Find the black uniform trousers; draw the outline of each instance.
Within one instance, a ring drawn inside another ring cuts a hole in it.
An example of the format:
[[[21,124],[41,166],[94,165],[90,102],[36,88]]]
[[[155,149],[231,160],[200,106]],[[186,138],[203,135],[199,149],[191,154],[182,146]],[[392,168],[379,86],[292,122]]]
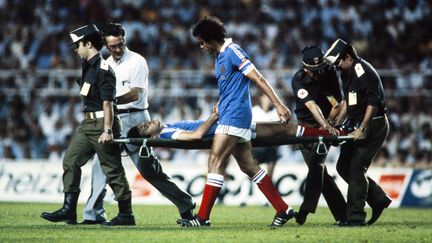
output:
[[[332,176],[328,172],[325,164],[325,160],[328,154],[318,154],[317,151],[318,143],[305,143],[299,144],[299,148],[308,167],[308,173],[306,178],[306,182],[303,202],[302,203],[300,209],[301,210],[311,213],[315,213],[321,193],[323,194],[328,206],[336,221],[346,220],[346,203],[343,195],[337,186]],[[331,146],[327,145],[327,149]]]
[[[365,220],[366,216],[366,212],[364,211],[365,203],[366,201],[372,208],[382,200],[386,200],[386,195],[382,188],[373,180],[365,174],[366,173],[374,157],[380,149],[386,138],[389,130],[389,125],[387,117],[383,116],[384,117],[375,118],[370,121],[369,127],[366,133],[366,139],[353,142],[348,142],[342,145],[341,148],[340,156],[337,163],[337,170],[341,177],[348,183],[347,206],[347,220]]]

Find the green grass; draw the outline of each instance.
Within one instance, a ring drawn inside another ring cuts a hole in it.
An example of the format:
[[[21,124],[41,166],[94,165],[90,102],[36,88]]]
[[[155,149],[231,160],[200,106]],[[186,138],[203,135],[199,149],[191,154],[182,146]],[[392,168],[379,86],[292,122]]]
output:
[[[0,242],[142,242],[286,242],[432,242],[432,209],[387,209],[376,225],[362,228],[341,228],[333,226],[334,220],[327,208],[319,208],[316,214],[310,215],[305,225],[299,226],[293,221],[288,222],[282,229],[271,229],[266,226],[272,221],[274,213],[273,208],[254,207],[250,206],[241,208],[237,207],[219,206],[215,207],[212,214],[212,226],[208,228],[181,228],[175,224],[178,214],[174,206],[156,206],[134,205],[134,212],[138,225],[134,227],[106,227],[98,225],[94,226],[67,225],[63,223],[52,223],[44,220],[39,216],[42,211],[53,211],[59,208],[60,204],[8,203],[0,202]],[[107,205],[108,217],[113,218],[117,212],[117,205]],[[82,204],[78,208],[79,220],[81,220]]]

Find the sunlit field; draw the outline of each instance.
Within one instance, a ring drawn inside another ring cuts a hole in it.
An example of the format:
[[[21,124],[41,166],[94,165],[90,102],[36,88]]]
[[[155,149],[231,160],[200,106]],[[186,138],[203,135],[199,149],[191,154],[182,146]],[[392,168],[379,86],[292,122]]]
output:
[[[357,228],[340,228],[334,225],[334,220],[327,208],[319,208],[316,214],[309,216],[307,222],[302,226],[297,225],[294,220],[288,222],[283,228],[275,229],[266,226],[271,223],[274,213],[272,208],[252,206],[243,207],[225,206],[218,205],[214,208],[211,220],[212,226],[205,228],[182,228],[175,224],[178,214],[174,206],[155,206],[135,205],[133,209],[138,226],[130,227],[109,227],[98,225],[93,226],[85,225],[67,225],[63,223],[52,223],[40,218],[40,212],[45,211],[54,211],[62,205],[56,204],[24,203],[1,203],[0,205],[0,242],[432,242],[432,210],[408,208],[396,209],[387,209],[377,223],[372,226]],[[117,212],[117,205],[107,205],[108,218],[113,218]],[[78,221],[82,220],[82,205],[78,207]],[[370,216],[370,208],[367,212]]]

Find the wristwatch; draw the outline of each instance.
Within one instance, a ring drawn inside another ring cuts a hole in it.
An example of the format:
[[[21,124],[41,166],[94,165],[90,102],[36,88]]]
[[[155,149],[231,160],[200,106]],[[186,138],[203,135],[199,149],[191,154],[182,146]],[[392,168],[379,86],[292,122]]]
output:
[[[112,129],[105,129],[104,133],[111,135],[112,135]]]

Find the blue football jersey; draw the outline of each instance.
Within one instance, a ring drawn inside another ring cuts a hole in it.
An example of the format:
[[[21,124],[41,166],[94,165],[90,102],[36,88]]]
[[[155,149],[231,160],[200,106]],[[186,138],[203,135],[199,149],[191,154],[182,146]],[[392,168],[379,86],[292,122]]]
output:
[[[182,121],[171,124],[169,124],[164,128],[162,130],[160,134],[160,138],[164,138],[173,139],[173,134],[178,131],[193,131],[197,129],[200,125],[204,123],[204,121],[200,120],[185,120],[187,121]],[[205,137],[206,138],[213,137],[217,126],[216,122],[210,129]]]
[[[219,53],[215,55],[215,73],[220,93],[219,106],[218,104],[219,120],[219,124],[232,126],[246,129],[250,128],[252,117],[250,91],[249,93],[250,80],[245,75],[255,68],[249,59],[249,56],[238,45],[233,43],[231,39],[226,39],[226,40]]]

